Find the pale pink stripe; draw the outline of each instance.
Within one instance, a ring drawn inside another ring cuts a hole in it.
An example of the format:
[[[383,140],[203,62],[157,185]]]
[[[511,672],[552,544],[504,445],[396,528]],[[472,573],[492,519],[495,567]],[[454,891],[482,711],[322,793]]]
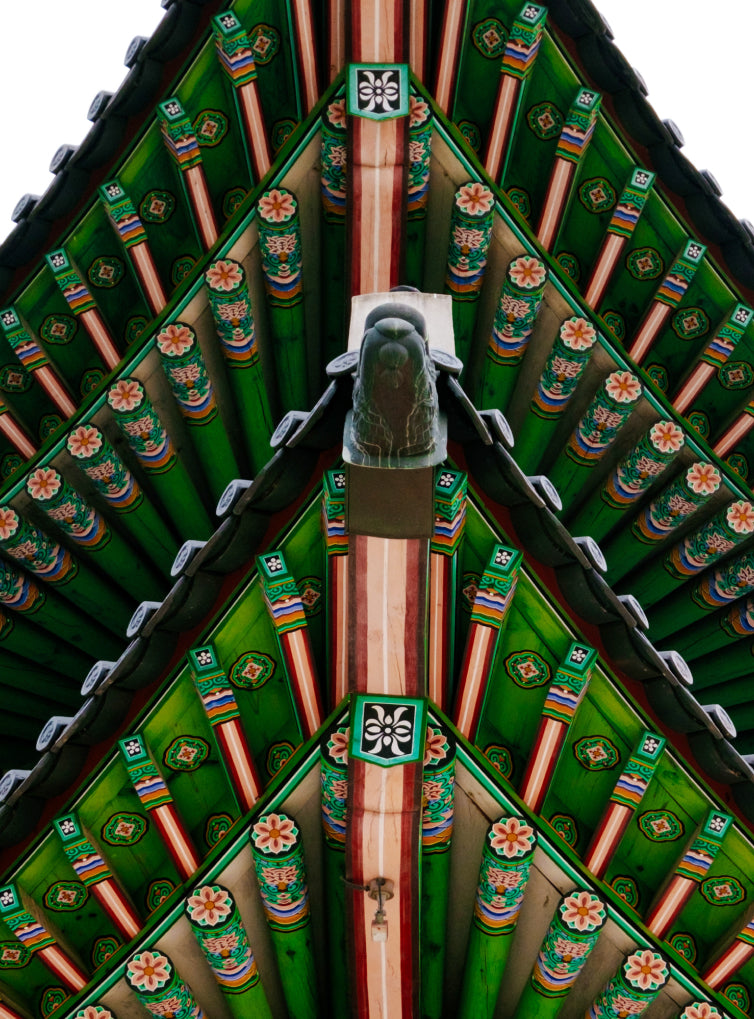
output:
[[[86,329],[107,368],[112,370],[120,363],[120,355],[98,310],[90,309],[80,315]]]
[[[545,718],[535,744],[535,757],[527,771],[520,795],[524,802],[534,810],[538,810],[547,791],[545,784],[551,769],[556,759],[564,728],[563,723],[550,718]]]
[[[445,557],[437,553],[431,553],[429,565],[429,633],[428,637],[429,695],[430,699],[445,711],[444,697],[445,649],[447,637],[445,630],[444,608],[446,595],[445,588]]]
[[[420,81],[424,81],[425,71],[425,46],[426,20],[426,0],[410,0],[409,28],[410,32],[409,51],[409,58],[411,70]]]
[[[202,167],[197,165],[192,167],[185,171],[185,178],[203,244],[206,249],[210,249],[217,239],[218,234],[217,227],[206,180]]]
[[[346,62],[345,50],[346,28],[346,21],[345,6],[343,0],[329,0],[329,23],[330,29],[329,46],[329,81],[332,82]]]
[[[364,922],[364,953],[366,958],[368,1019],[399,1019],[402,1015],[402,980],[401,963],[404,952],[410,957],[410,947],[403,944],[403,939],[412,932],[402,932],[400,923],[401,891],[399,877],[404,854],[415,854],[417,847],[404,845],[402,841],[402,817],[405,767],[382,768],[376,765],[365,764],[364,813],[362,817],[362,871],[367,881],[376,876],[394,879],[394,897],[384,905],[389,929],[387,942],[374,942],[370,928],[378,903],[366,899]]]
[[[597,877],[601,876],[621,837],[626,816],[633,812],[627,807],[620,804],[610,803],[608,807],[608,817],[597,842],[591,849],[588,856],[584,861],[585,866]]]
[[[447,114],[452,95],[452,91],[455,80],[455,68],[460,41],[462,19],[466,6],[463,0],[450,0],[446,7],[445,21],[443,27],[443,35],[438,62],[438,72],[435,93],[436,102],[442,111]]]
[[[366,611],[367,631],[367,647],[360,650],[366,659],[366,688],[369,692],[403,696],[406,692],[405,653],[406,580],[408,541],[401,539],[388,539],[367,537],[365,558],[367,601]]]
[[[499,181],[501,168],[507,148],[514,111],[519,89],[519,80],[509,75],[503,75],[501,79],[493,121],[493,127],[488,142],[485,168],[490,177],[495,181]]]
[[[694,370],[673,401],[672,406],[680,413],[684,413],[697,395],[705,386],[716,370],[712,365],[702,362]]]
[[[573,164],[567,160],[558,157],[554,165],[537,234],[538,239],[546,250],[550,249],[559,226],[573,170]]]
[[[200,863],[187,839],[180,823],[172,807],[164,804],[154,808],[151,812],[157,819],[173,856],[179,864],[183,871],[183,875],[186,879],[196,871]]]
[[[294,0],[294,16],[296,24],[299,48],[299,61],[303,80],[305,104],[305,111],[307,115],[317,102],[318,96],[315,49],[314,34],[311,11],[309,0]]]
[[[5,412],[0,413],[0,430],[8,439],[17,451],[28,460],[36,454],[36,448],[31,442],[20,427],[11,416],[9,411],[6,408]]]
[[[348,557],[343,554],[330,558],[329,567],[333,572],[333,580],[335,592],[333,607],[337,614],[334,629],[334,646],[332,650],[334,700],[333,707],[341,702],[348,692]]]
[[[72,990],[79,991],[86,985],[87,979],[80,969],[55,945],[50,945],[38,951],[40,956],[48,967],[52,971]]]
[[[34,370],[35,377],[56,406],[66,417],[72,416],[76,412],[76,407],[63,385],[49,364]]]
[[[288,632],[283,636],[288,645],[291,663],[304,714],[305,734],[307,738],[315,733],[321,724],[321,716],[316,691],[317,680],[311,669],[311,660],[308,647],[308,636],[303,628]]]
[[[651,912],[646,921],[646,925],[658,938],[662,938],[673,921],[675,913],[679,910],[694,887],[696,883],[688,878],[678,876],[674,877],[657,905]]]
[[[670,307],[660,302],[655,302],[628,352],[637,364],[639,365],[652,345],[665,319],[670,312]]]
[[[721,457],[727,454],[730,449],[740,440],[747,435],[754,425],[754,416],[747,414],[742,414],[721,438],[713,448],[714,453]]]
[[[489,645],[497,638],[498,630],[479,624],[472,624],[474,632],[471,638],[473,642],[467,658],[468,665],[465,672],[461,678],[459,687],[462,693],[462,701],[459,707],[456,725],[460,732],[469,739],[472,735],[470,728],[474,720],[475,711],[482,684],[486,678],[484,668],[488,653]]]
[[[131,257],[138,276],[141,282],[153,313],[158,314],[164,307],[167,301],[157,269],[146,241],[133,246],[130,250]]]
[[[103,906],[108,914],[127,938],[132,939],[141,931],[141,925],[137,917],[120,891],[109,878],[95,884],[92,889],[96,897]]]
[[[240,722],[237,718],[220,725],[228,755],[235,773],[237,788],[243,807],[247,810],[251,809],[259,796],[259,790],[248,754],[248,747],[240,729]]]
[[[255,174],[258,181],[262,179],[268,171],[271,164],[271,155],[268,142],[263,115],[255,82],[250,82],[240,88],[238,92],[249,144]]]
[[[619,235],[609,234],[606,239],[585,295],[585,302],[595,310],[601,301],[626,239]]]
[[[754,947],[737,939],[721,958],[702,978],[713,990],[717,988],[740,968],[754,952]]]

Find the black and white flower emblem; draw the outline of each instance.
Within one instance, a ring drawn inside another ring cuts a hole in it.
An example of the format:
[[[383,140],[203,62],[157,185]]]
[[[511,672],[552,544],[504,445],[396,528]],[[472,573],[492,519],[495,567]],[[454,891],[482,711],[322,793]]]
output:
[[[357,72],[358,109],[363,112],[376,113],[389,113],[398,111],[400,107],[400,78],[399,71],[394,69],[372,70],[361,68]]]
[[[364,707],[364,725],[361,746],[363,752],[388,760],[407,756],[412,750],[416,717],[416,708],[412,705],[399,705],[371,703]]]

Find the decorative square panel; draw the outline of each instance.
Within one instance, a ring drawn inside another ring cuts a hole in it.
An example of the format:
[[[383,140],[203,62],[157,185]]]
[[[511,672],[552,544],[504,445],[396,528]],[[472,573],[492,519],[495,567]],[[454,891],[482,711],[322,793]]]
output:
[[[368,64],[366,65],[350,65],[348,78],[347,101],[347,112],[358,117],[377,120],[394,118],[409,115],[408,65],[390,65]]]
[[[423,759],[426,730],[426,701],[419,699],[359,694],[352,701],[351,733],[349,751],[351,757],[386,767],[399,764],[415,763]]]

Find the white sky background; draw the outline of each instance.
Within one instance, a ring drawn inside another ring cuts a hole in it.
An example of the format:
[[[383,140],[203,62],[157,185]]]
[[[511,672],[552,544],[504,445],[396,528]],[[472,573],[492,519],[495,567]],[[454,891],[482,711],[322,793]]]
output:
[[[0,174],[0,239],[12,229],[11,211],[24,193],[42,194],[52,180],[48,167],[57,148],[63,143],[80,144],[90,125],[85,116],[99,90],[116,91],[126,72],[123,62],[130,40],[137,35],[150,36],[164,14],[158,0],[123,0],[119,4],[98,0],[38,0],[33,4],[1,0],[2,51],[0,86],[4,146]],[[597,0],[597,5],[611,25],[617,46],[646,79],[650,100],[660,117],[675,120],[687,140],[683,152],[700,169],[709,169],[723,188],[723,199],[737,217],[754,220],[754,135],[751,129],[752,31],[754,27],[754,0],[725,0],[718,11],[695,0]]]

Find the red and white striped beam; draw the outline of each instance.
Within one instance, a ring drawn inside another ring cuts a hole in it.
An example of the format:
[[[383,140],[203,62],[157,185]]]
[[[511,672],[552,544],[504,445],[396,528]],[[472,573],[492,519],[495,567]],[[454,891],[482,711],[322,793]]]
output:
[[[119,747],[128,775],[143,806],[148,812],[162,840],[182,879],[186,880],[194,874],[201,862],[187,829],[179,816],[172,797],[154,762],[148,752],[143,738],[138,735],[130,735],[119,741]]]
[[[65,250],[61,248],[46,255],[46,262],[53,272],[56,282],[74,315],[82,322],[97,351],[108,370],[112,371],[120,363],[120,354],[91,294],[79,275]]]
[[[35,908],[15,884],[8,884],[0,889],[0,918],[12,933],[31,953],[36,955],[53,974],[59,980],[71,991],[78,992],[88,983],[88,977],[84,972],[60,947],[43,922],[39,920],[35,914]]]
[[[213,18],[217,51],[220,64],[231,82],[237,101],[249,159],[253,172],[253,179],[257,182],[265,176],[272,162],[272,156],[257,83],[257,73],[250,41],[240,21],[232,11],[226,11]]]
[[[346,476],[344,468],[325,472],[323,483],[322,512],[321,519],[327,557],[327,581],[328,597],[327,601],[328,655],[330,666],[330,710],[339,704],[348,693],[348,550],[349,546],[346,522]]]
[[[496,545],[479,583],[474,599],[464,655],[460,671],[453,718],[454,724],[466,738],[473,740],[477,728],[497,644],[506,615],[513,599],[522,555],[519,550]]]
[[[199,145],[191,122],[177,98],[173,97],[158,106],[158,116],[165,144],[179,169],[193,212],[195,221],[203,247],[207,250],[213,246],[218,236],[218,229],[210,194],[203,168]]]
[[[570,646],[564,660],[558,669],[547,692],[540,724],[521,785],[520,794],[524,802],[536,813],[540,811],[551,782],[569,728],[588,686],[593,666],[597,658],[596,650],[580,642],[573,642]]]
[[[280,646],[304,738],[308,739],[316,733],[322,723],[323,715],[322,696],[309,638],[304,605],[294,579],[289,572],[282,552],[278,550],[257,557],[260,580],[263,587],[266,605]]]
[[[647,788],[666,743],[665,738],[645,730],[628,761],[612,792],[606,808],[598,824],[583,860],[584,864],[597,877],[602,877],[617,847]]]
[[[467,476],[463,473],[449,468],[439,468],[435,477],[434,530],[430,546],[429,569],[428,676],[428,694],[430,699],[444,711],[448,710],[449,685],[453,665],[457,552],[464,532],[466,513]]]
[[[214,644],[207,644],[188,651],[190,667],[198,693],[218,744],[232,787],[244,812],[250,811],[259,798],[262,787],[242,723],[238,706],[224,669],[220,664]]]
[[[66,856],[78,878],[97,899],[106,914],[127,941],[135,938],[142,928],[142,922],[128,898],[116,881],[108,865],[89,834],[84,829],[77,814],[70,813],[55,820],[54,825]]]
[[[117,180],[113,179],[101,186],[99,190],[100,196],[113,226],[123,244],[151,311],[157,316],[168,302],[148,241],[146,231],[131,200]]]
[[[514,21],[507,39],[501,67],[501,76],[484,158],[485,170],[499,184],[504,177],[510,143],[515,127],[525,82],[534,64],[539,48],[547,14],[546,8],[532,3],[527,3]]]
[[[671,311],[678,307],[693,280],[706,252],[706,247],[694,240],[688,240],[660,285],[646,314],[628,350],[629,355],[640,365],[654,343]]]
[[[714,991],[718,989],[735,974],[754,953],[754,919],[751,919],[746,925],[736,936],[733,942],[701,977]]]
[[[711,867],[721,847],[723,839],[732,822],[732,816],[712,809],[708,815],[704,824],[686,849],[666,887],[662,891],[646,917],[645,924],[659,939],[663,939],[670,928],[678,918],[685,904]]]
[[[585,292],[585,301],[592,309],[597,310],[604,296],[619,258],[635,229],[655,181],[655,174],[640,167],[635,167],[614,210],[606,231],[606,235],[599,253]]]
[[[560,228],[578,165],[586,150],[597,122],[597,115],[601,102],[601,95],[593,90],[582,88],[578,92],[565,119],[555,154],[555,158],[536,233],[539,241],[546,250],[551,250]]]
[[[678,412],[683,414],[692,406],[693,402],[706,386],[709,381],[728,360],[749,324],[754,313],[749,307],[739,303],[721,324],[701,355],[697,363],[672,400],[672,405]],[[696,311],[691,309],[688,314],[696,316]]]

